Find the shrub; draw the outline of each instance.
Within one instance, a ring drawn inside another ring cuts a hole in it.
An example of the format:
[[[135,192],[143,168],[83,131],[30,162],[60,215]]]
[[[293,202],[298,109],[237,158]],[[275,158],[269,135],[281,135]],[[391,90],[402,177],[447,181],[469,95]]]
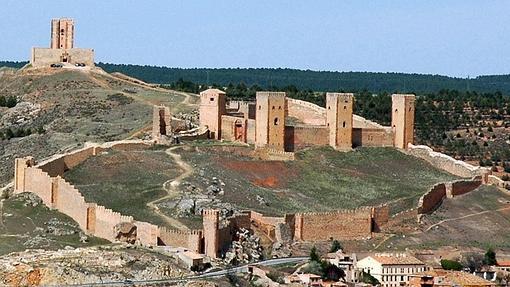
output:
[[[316,247],[314,246],[313,246],[310,252],[309,258],[310,256],[310,261],[320,262],[320,255],[319,255]]]
[[[459,271],[463,269],[463,265],[460,262],[452,260],[442,259],[440,262],[443,269],[448,270],[452,270]]]
[[[492,266],[497,264],[496,255],[495,251],[491,248],[489,248],[485,254],[484,259],[484,264]]]
[[[344,248],[342,246],[341,244],[338,240],[333,240],[330,250],[330,252],[335,252]]]

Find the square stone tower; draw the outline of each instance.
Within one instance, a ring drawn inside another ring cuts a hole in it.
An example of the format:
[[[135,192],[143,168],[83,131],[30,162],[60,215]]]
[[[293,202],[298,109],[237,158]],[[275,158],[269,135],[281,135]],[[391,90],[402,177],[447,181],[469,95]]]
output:
[[[72,49],[74,46],[74,20],[67,18],[63,18],[59,19],[52,19],[51,24],[52,35],[51,36],[51,49]]]
[[[219,210],[209,209],[211,210],[203,210],[202,217],[203,215],[203,227],[204,243],[205,255],[206,255],[212,258],[216,258],[219,252]]]
[[[200,123],[200,127],[207,127],[210,132],[211,138],[221,139],[221,116],[226,114],[226,93],[218,89],[209,89],[200,93],[201,101],[199,111]]]
[[[284,143],[285,133],[286,103],[286,94],[283,92],[256,92],[256,125],[255,148],[268,148],[283,152],[285,149]]]
[[[329,145],[338,150],[352,150],[353,134],[353,109],[354,95],[351,93],[326,93],[326,113],[327,125],[329,129]]]
[[[394,146],[401,149],[407,149],[408,143],[414,143],[414,125],[415,103],[415,95],[411,94],[392,94],[392,128],[393,132]]]
[[[153,106],[153,120],[152,135],[154,139],[158,139],[162,135],[171,135],[172,132],[171,127],[171,122],[172,116],[169,107],[161,106]]]

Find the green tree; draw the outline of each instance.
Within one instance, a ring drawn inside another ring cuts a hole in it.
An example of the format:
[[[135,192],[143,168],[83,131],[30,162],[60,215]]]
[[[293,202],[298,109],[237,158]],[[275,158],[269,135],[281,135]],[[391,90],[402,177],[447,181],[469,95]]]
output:
[[[342,250],[343,248],[341,244],[338,240],[333,240],[330,250],[330,252],[335,252],[339,250]]]
[[[452,260],[443,259],[439,262],[441,263],[441,267],[446,270],[451,270],[460,271],[463,269],[463,265],[460,262]]]
[[[495,251],[491,248],[489,248],[485,254],[484,259],[484,264],[491,266],[493,266],[497,264],[496,255]]]
[[[316,247],[314,246],[313,246],[310,251],[310,256],[309,254],[310,261],[315,262],[320,262],[321,260],[320,261],[320,256],[318,252]]]

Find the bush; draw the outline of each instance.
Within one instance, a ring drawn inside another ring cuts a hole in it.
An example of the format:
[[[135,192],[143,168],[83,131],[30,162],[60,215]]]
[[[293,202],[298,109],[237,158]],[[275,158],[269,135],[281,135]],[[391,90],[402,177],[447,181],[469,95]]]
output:
[[[320,259],[320,255],[319,255],[316,247],[314,246],[313,246],[310,252],[309,258],[310,256],[310,261],[314,262],[318,262],[322,261]]]
[[[301,270],[305,273],[309,273],[321,276],[323,275],[323,272],[321,263],[316,261],[311,261],[310,263],[303,268]]]
[[[440,262],[443,269],[447,270],[451,270],[460,271],[463,269],[463,265],[460,262],[452,260],[442,259]]]
[[[330,250],[330,252],[335,252],[339,250],[342,250],[343,248],[341,244],[338,240],[333,240]]]
[[[380,282],[374,277],[370,274],[363,271],[361,275],[361,282],[373,285],[373,286],[380,285]]]
[[[484,264],[491,266],[493,266],[497,264],[496,255],[495,251],[491,248],[490,247],[486,253],[485,252],[484,260]]]
[[[267,277],[271,279],[273,281],[282,284],[284,283],[284,274],[282,272],[274,271],[276,270],[271,270],[271,271],[267,273]]]

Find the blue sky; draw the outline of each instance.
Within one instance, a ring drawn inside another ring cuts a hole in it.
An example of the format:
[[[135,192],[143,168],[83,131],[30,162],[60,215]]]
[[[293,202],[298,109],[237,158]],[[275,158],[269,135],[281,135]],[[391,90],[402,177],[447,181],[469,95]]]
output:
[[[211,1],[101,0],[2,0],[0,4],[0,60],[28,60],[31,46],[49,46],[50,19],[56,17],[73,17],[76,22],[76,47],[95,48],[97,61],[183,67],[283,67],[303,69],[344,71],[405,72],[449,75],[462,77],[489,74],[510,74],[510,1],[431,0],[328,1],[314,0],[304,1],[252,0]]]

